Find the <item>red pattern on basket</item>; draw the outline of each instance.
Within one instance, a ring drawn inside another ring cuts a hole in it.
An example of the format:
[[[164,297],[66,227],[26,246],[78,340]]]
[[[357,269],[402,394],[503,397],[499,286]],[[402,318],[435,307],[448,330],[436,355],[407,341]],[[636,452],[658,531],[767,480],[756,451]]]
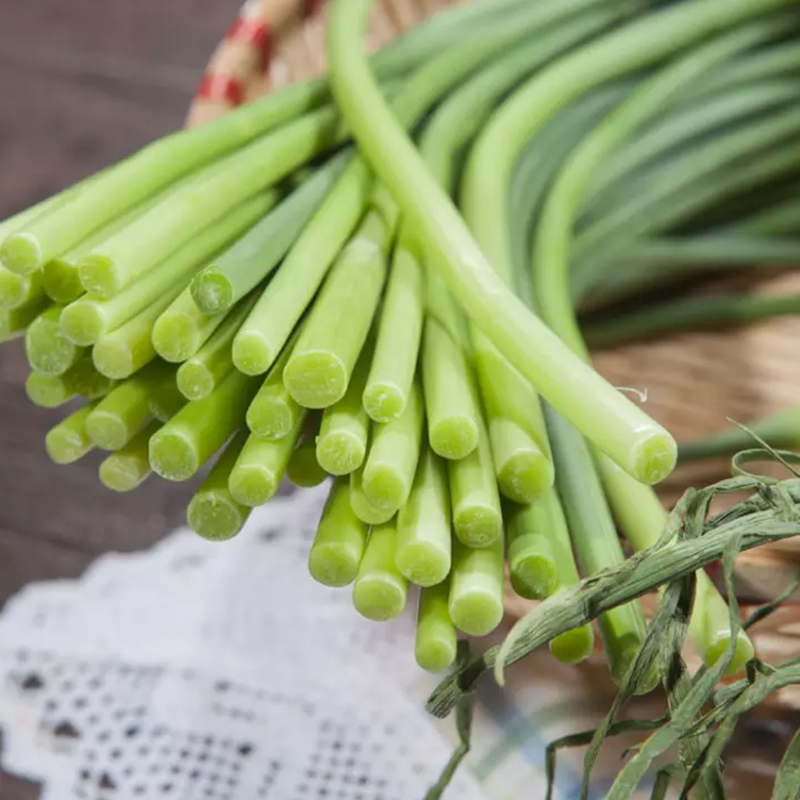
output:
[[[201,81],[196,94],[196,98],[218,102],[223,102],[232,106],[236,106],[242,104],[244,93],[239,81],[221,74],[207,73]]]
[[[248,45],[258,52],[260,58],[259,71],[264,72],[271,61],[273,41],[273,35],[271,29],[259,19],[240,17],[230,26],[225,38],[230,42],[236,42]]]
[[[263,75],[268,69],[273,55],[274,33],[270,26],[258,18],[249,16],[246,4],[236,21],[229,27],[224,42],[243,44],[251,48],[257,53],[259,64],[258,72]],[[244,101],[245,89],[239,80],[230,76],[212,71],[207,71],[200,82],[195,99],[219,102],[232,106],[240,105]],[[325,0],[302,0],[301,13],[304,19],[311,17]]]

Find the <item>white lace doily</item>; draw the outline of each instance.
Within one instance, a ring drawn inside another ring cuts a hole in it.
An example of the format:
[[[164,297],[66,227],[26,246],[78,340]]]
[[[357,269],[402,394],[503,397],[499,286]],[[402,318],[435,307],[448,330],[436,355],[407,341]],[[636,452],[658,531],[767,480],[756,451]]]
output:
[[[43,784],[44,800],[119,800],[174,797],[186,800],[414,800],[422,798],[452,752],[452,737],[423,711],[424,698],[436,679],[422,675],[413,660],[413,615],[390,624],[368,623],[353,610],[349,590],[333,590],[315,584],[307,574],[306,555],[325,495],[322,489],[275,500],[253,514],[245,530],[233,541],[213,545],[181,528],[152,550],[134,555],[108,555],[99,559],[80,580],[30,585],[8,604],[0,621],[0,721],[4,734],[3,768]],[[486,796],[467,768],[459,773],[446,796],[463,800],[483,800]]]

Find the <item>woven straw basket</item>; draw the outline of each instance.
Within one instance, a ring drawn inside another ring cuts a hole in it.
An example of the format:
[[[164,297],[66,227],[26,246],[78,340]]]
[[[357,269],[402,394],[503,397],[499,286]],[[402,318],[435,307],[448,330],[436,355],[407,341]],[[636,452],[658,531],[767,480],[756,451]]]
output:
[[[795,345],[800,339],[800,318],[784,318],[739,329],[676,335],[645,343],[632,344],[596,354],[595,367],[615,385],[647,390],[646,410],[682,441],[726,428],[728,417],[745,421],[800,403],[800,365]],[[292,82],[322,73],[325,67],[324,26],[324,0],[249,0],[212,56],[189,113],[187,124],[196,125],[222,114],[234,106]],[[737,579],[743,604],[772,594],[800,565],[800,543],[787,542],[749,552],[739,559]],[[459,0],[381,0],[374,10],[369,47],[374,48],[433,13]],[[756,630],[756,645],[762,658],[773,663],[800,653],[800,608],[789,603]],[[703,485],[730,475],[729,463],[717,462],[680,470],[659,488],[665,503],[672,504],[687,485]],[[751,289],[759,292],[800,291],[800,275],[764,273]],[[772,699],[784,709],[800,709],[800,690],[789,687]],[[527,603],[509,594],[507,606],[511,620],[525,611]],[[582,668],[599,677],[600,659]]]

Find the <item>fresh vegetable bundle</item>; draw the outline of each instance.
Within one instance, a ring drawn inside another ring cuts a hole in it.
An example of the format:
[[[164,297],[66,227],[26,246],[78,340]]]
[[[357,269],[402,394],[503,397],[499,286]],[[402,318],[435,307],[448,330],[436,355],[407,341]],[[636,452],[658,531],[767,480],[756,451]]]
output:
[[[200,127],[173,134],[0,225],[0,331],[5,338],[24,334],[30,400],[47,408],[87,399],[46,437],[47,452],[57,463],[71,463],[94,448],[112,451],[100,466],[100,480],[116,491],[134,490],[152,473],[185,482],[211,466],[188,508],[189,525],[208,539],[224,540],[239,533],[251,509],[271,499],[285,474],[299,487],[333,481],[309,560],[311,576],[330,586],[353,585],[353,603],[362,615],[383,621],[401,614],[413,583],[419,586],[416,659],[426,670],[443,671],[457,660],[457,631],[478,637],[491,632],[502,619],[505,569],[517,594],[537,600],[580,586],[580,577],[628,568],[617,529],[635,550],[646,551],[661,542],[668,516],[650,487],[672,471],[678,451],[670,434],[591,368],[587,346],[691,325],[794,312],[797,298],[668,299],[663,289],[696,284],[699,275],[734,266],[798,263],[800,155],[796,139],[800,16],[791,0],[470,0],[439,13],[366,59],[353,43],[364,38],[372,0],[335,0],[328,22],[329,75],[276,92]],[[571,664],[587,657],[595,645],[590,619],[596,617],[614,680],[643,693],[659,681],[653,661],[627,682],[647,635],[635,592],[549,639],[554,657]],[[736,673],[754,654],[713,583],[700,570],[688,632],[707,664]],[[644,310],[628,311],[624,301],[655,288],[663,297]],[[705,455],[711,445],[696,446],[685,455]]]

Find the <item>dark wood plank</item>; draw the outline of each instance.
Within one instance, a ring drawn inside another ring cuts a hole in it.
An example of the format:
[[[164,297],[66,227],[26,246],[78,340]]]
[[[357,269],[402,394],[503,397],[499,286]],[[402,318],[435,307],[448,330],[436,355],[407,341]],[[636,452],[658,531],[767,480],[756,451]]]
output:
[[[14,212],[121,158],[155,138],[180,126],[209,55],[238,11],[238,0],[69,0],[5,0],[0,3],[0,97],[4,98],[0,121],[0,218]],[[50,464],[43,447],[44,434],[62,413],[32,408],[21,389],[27,371],[19,342],[0,348],[0,604],[29,581],[77,576],[96,555],[107,550],[133,550],[148,546],[181,522],[190,487],[172,485],[153,479],[134,495],[118,496],[103,488],[96,477],[98,455],[65,469]],[[0,772],[0,800],[33,800],[40,795],[36,786]]]
[[[40,537],[14,531],[0,530],[0,584],[8,589],[9,593],[16,592],[29,582],[62,578],[75,578],[86,568],[94,556],[92,553],[82,552],[74,548],[50,542]]]
[[[0,770],[0,797],[3,800],[37,800],[40,796],[40,789],[38,785],[20,778],[9,775]],[[2,754],[2,736],[0,733],[0,757]]]
[[[39,0],[29,3],[0,3],[0,94],[4,99],[4,111],[0,119],[0,215],[12,213],[117,160],[156,137],[181,126],[194,88],[211,52],[235,14],[238,6],[228,0],[175,0],[169,4],[158,0],[112,0],[99,4],[92,0]],[[18,341],[0,348],[0,474],[1,478],[0,529],[10,533],[0,538],[0,603],[25,581],[75,573],[75,565],[104,550],[130,550],[147,546],[181,522],[191,487],[176,486],[153,479],[135,495],[117,496],[100,486],[96,473],[100,453],[68,468],[59,468],[48,461],[43,446],[44,433],[63,416],[63,411],[38,410],[29,405],[22,386],[28,370]],[[74,561],[44,557],[61,551],[74,553]]]

